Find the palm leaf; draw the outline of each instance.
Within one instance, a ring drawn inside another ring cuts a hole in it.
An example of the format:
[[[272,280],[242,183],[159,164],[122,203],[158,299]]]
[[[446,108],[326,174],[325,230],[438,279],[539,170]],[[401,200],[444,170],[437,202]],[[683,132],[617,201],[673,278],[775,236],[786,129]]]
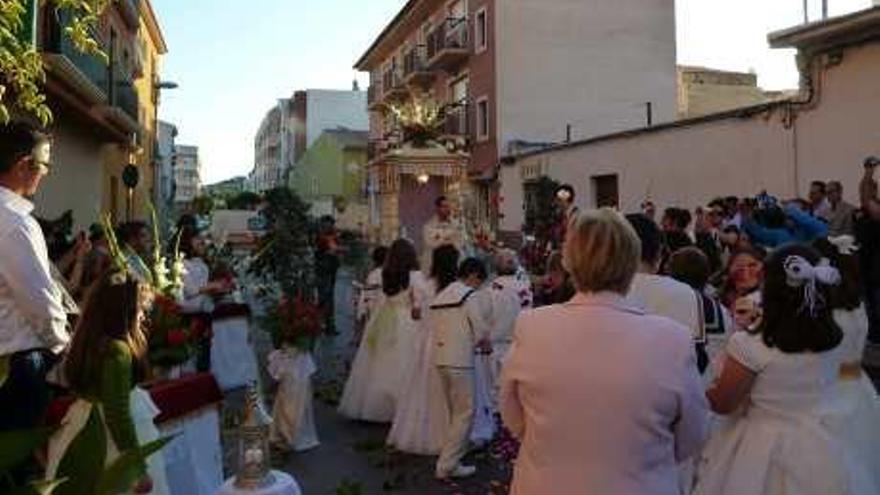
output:
[[[40,428],[38,429],[20,430],[0,432],[0,472],[5,472],[18,465],[24,461],[46,442],[53,433],[53,429],[49,428]]]
[[[95,493],[97,495],[114,495],[128,490],[137,480],[139,476],[135,468],[153,454],[165,447],[176,436],[167,436],[148,443],[137,448],[126,451],[121,455],[105,470]]]
[[[57,489],[55,493],[63,495],[76,495],[93,494],[98,485],[104,466],[107,453],[107,439],[104,423],[97,407],[92,407],[86,424],[67,448],[60,462],[57,473],[57,478],[68,478],[66,482]]]

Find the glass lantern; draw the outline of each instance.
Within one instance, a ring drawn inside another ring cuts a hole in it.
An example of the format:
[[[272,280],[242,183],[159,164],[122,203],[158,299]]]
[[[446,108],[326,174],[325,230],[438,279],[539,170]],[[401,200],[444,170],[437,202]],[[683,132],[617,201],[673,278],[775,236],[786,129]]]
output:
[[[273,420],[264,410],[255,384],[252,384],[248,389],[243,420],[239,428],[238,451],[238,469],[235,479],[235,487],[244,490],[256,490],[270,486],[273,482],[270,467],[269,428]]]

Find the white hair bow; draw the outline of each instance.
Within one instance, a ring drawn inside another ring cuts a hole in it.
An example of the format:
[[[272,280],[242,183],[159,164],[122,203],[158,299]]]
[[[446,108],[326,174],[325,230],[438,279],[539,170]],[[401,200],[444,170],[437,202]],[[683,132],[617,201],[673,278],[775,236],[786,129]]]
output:
[[[817,315],[817,309],[825,303],[821,294],[817,289],[817,283],[829,286],[837,285],[842,280],[839,271],[830,265],[829,259],[822,259],[818,265],[813,265],[802,256],[788,256],[782,265],[786,274],[787,283],[790,287],[797,288],[803,287],[804,293],[804,303],[798,312],[803,312],[805,308],[813,318]]]
[[[829,237],[828,240],[838,251],[842,255],[847,256],[852,255],[858,252],[860,246],[857,243],[855,237],[848,235],[844,235],[836,237]]]

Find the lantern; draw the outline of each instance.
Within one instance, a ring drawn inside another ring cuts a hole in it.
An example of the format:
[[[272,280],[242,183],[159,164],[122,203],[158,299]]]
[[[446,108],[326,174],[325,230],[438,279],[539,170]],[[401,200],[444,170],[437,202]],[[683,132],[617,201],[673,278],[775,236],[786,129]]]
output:
[[[234,483],[236,488],[246,490],[258,490],[271,485],[274,481],[270,471],[269,427],[273,421],[264,410],[257,391],[256,384],[251,384],[247,394],[245,407],[244,418],[239,428],[238,451],[238,469]]]

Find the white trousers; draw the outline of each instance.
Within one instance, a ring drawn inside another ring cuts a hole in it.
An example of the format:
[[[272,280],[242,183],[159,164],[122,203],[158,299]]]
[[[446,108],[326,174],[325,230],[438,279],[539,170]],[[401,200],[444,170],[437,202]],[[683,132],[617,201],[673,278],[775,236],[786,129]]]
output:
[[[444,397],[450,418],[450,423],[445,435],[441,451],[435,471],[440,478],[448,475],[456,468],[467,453],[474,412],[474,369],[439,367]]]

